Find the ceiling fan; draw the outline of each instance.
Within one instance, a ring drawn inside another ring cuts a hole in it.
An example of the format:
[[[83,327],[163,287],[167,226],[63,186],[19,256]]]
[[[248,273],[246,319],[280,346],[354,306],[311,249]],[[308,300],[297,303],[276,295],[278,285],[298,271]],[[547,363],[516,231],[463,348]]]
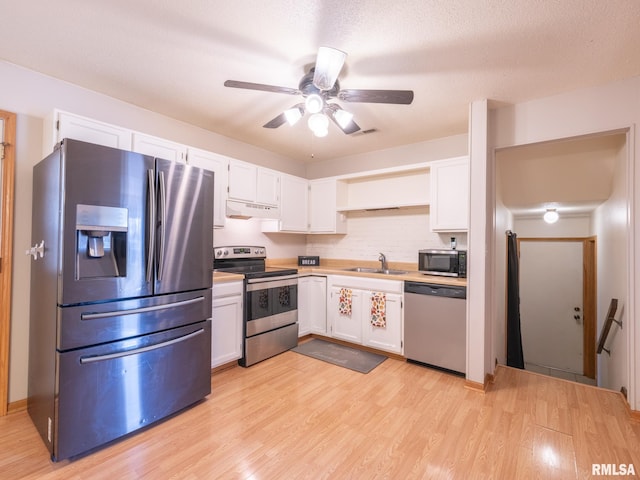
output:
[[[366,103],[411,104],[414,94],[412,90],[379,90],[341,89],[337,78],[344,64],[347,54],[339,50],[328,47],[320,47],[318,53],[315,65],[300,81],[297,89],[263,84],[232,80],[225,81],[224,86],[230,87],[294,95],[301,95],[305,100],[295,105],[263,125],[264,128],[278,128],[286,122],[293,125],[307,112],[311,114],[308,121],[309,128],[319,137],[327,135],[329,118],[347,135],[356,132],[361,129],[353,120],[353,115],[345,110],[335,103],[328,103],[333,98],[347,102]]]

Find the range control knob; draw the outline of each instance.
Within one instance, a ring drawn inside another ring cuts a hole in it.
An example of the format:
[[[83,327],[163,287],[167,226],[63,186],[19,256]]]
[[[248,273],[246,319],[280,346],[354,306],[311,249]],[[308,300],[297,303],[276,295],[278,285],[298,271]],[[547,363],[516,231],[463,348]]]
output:
[[[216,250],[215,253],[215,257],[219,257],[222,256],[222,250]]]

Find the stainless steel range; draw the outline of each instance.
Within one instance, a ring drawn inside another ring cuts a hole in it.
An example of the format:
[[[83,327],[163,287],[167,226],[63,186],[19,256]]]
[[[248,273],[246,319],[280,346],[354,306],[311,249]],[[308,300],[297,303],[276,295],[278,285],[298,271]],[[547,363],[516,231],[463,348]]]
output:
[[[214,270],[244,274],[244,284],[245,290],[243,316],[243,324],[244,337],[243,356],[238,363],[242,366],[247,367],[297,346],[298,340],[298,326],[297,291],[298,281],[297,268],[288,268],[266,267],[266,249],[262,246],[227,246],[214,248]]]

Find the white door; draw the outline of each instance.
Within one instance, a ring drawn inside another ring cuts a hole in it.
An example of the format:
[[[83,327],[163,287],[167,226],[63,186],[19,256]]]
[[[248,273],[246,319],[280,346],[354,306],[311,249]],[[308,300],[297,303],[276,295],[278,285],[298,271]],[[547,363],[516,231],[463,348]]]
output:
[[[520,305],[523,352],[525,362],[583,375],[583,245],[581,241],[520,241]]]

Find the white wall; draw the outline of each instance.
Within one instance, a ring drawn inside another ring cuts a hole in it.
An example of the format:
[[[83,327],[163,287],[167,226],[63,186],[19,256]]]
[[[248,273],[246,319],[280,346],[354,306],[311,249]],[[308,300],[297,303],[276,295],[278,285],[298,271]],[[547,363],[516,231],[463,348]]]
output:
[[[628,387],[628,349],[630,316],[628,311],[627,284],[629,262],[628,257],[628,224],[627,201],[627,148],[623,148],[617,156],[611,197],[593,213],[593,235],[597,235],[597,272],[598,276],[597,309],[597,331],[599,336],[605,320],[611,298],[618,298],[618,308],[615,318],[623,322],[623,330],[613,323],[606,346],[611,352],[611,356],[604,352],[598,356],[598,385],[618,391],[623,386]]]
[[[304,166],[292,160],[252,146],[238,142],[88,90],[0,61],[0,108],[17,114],[16,137],[16,183],[13,274],[9,379],[9,402],[27,398],[29,315],[30,261],[24,254],[31,242],[31,200],[32,168],[42,157],[43,119],[57,108],[178,142],[227,155],[296,175],[304,175]]]
[[[627,318],[634,319],[627,322],[629,339],[628,360],[620,360],[628,366],[626,382],[629,386],[629,403],[634,410],[640,410],[640,329],[638,325],[638,317],[635,313],[636,305],[640,299],[640,284],[636,279],[636,272],[640,271],[640,205],[640,169],[636,166],[640,158],[640,141],[637,128],[633,126],[640,122],[640,76],[602,86],[570,92],[519,104],[495,109],[491,113],[490,126],[490,150],[545,141],[549,141],[605,132],[629,131],[629,157],[631,165],[627,179],[629,190],[635,193],[629,198],[631,214],[625,227],[630,240],[629,251],[629,274],[624,287],[629,295],[625,306]],[[472,203],[485,201],[492,192],[477,192],[471,199]],[[487,283],[487,289],[493,289],[503,272],[496,271],[492,282]],[[502,320],[497,318],[495,310],[486,319],[494,323],[494,329],[500,328],[495,324]],[[492,292],[493,299],[505,296],[503,292]],[[618,364],[617,369],[621,372],[626,366]],[[500,243],[497,237],[493,242]]]

